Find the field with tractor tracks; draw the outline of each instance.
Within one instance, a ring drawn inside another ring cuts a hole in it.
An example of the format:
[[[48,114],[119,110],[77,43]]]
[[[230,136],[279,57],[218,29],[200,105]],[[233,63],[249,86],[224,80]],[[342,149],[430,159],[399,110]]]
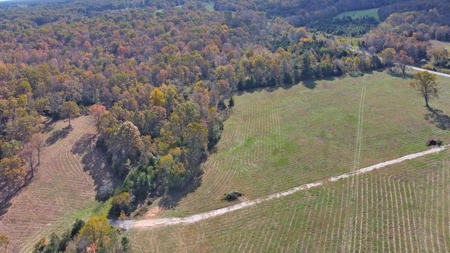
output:
[[[236,105],[231,116],[225,123],[225,128],[217,150],[204,165],[204,173],[200,187],[170,206],[159,205],[156,217],[184,217],[225,207],[288,190],[294,187],[355,171],[359,169],[429,149],[424,143],[430,138],[439,139],[447,145],[450,141],[450,105],[447,100],[450,90],[443,78],[439,78],[441,98],[431,102],[432,109],[427,109],[422,98],[410,86],[412,72],[405,77],[383,72],[376,72],[359,77],[330,80],[312,81],[290,87],[273,90],[258,90],[236,96]],[[161,226],[156,228],[136,228],[129,231],[135,252],[393,252],[447,252],[450,248],[450,190],[446,184],[450,177],[450,152],[443,151],[388,166],[378,170],[329,183],[280,198],[270,200],[222,215],[186,225]],[[232,203],[222,200],[223,194],[233,190],[243,193],[244,197]]]
[[[441,86],[441,99],[433,100],[431,104],[433,111],[428,110],[419,94],[410,87],[411,75],[405,78],[392,76],[382,72],[376,72],[357,78],[347,77],[342,79],[317,81],[271,91],[261,90],[236,96],[236,105],[230,118],[226,121],[222,138],[218,144],[218,150],[205,163],[201,186],[180,200],[165,206],[166,210],[159,213],[160,217],[181,217],[215,209],[231,204],[221,200],[225,192],[236,191],[244,193],[246,199],[253,199],[291,188],[299,185],[334,176],[427,149],[425,143],[429,138],[440,139],[446,143],[450,143],[449,127],[450,105],[445,98],[450,95],[450,87],[445,85],[445,79],[437,79]]]
[[[116,181],[110,172],[103,154],[95,148],[95,137],[96,131],[92,116],[83,116],[71,121],[74,128],[67,130],[67,121],[49,122],[45,126],[47,146],[41,155],[41,164],[38,168],[34,179],[4,206],[0,210],[0,231],[8,236],[11,241],[10,247],[17,252],[31,252],[34,244],[42,237],[48,236],[52,232],[61,233],[70,227],[76,218],[86,218],[94,214],[106,214],[108,207],[98,201],[104,197],[108,192],[112,190]]]

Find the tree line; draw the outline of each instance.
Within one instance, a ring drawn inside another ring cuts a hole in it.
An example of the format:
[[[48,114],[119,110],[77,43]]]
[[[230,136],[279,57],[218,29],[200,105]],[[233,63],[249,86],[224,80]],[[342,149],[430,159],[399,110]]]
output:
[[[93,8],[84,9],[75,3],[66,5],[40,5],[27,9],[10,9],[0,11],[0,126],[1,133],[0,190],[3,196],[8,196],[32,179],[40,159],[40,152],[47,142],[38,134],[41,117],[66,118],[70,120],[80,114],[93,113],[98,133],[98,146],[104,150],[115,173],[125,181],[113,194],[111,215],[129,214],[146,199],[165,195],[191,184],[201,175],[201,165],[219,140],[228,111],[234,104],[233,92],[258,88],[290,85],[307,79],[337,76],[386,67],[392,68],[396,62],[403,71],[406,65],[431,57],[441,64],[447,64],[448,55],[430,48],[429,39],[445,38],[446,26],[430,21],[435,11],[392,14],[382,24],[358,40],[357,45],[335,41],[330,37],[318,37],[305,27],[294,26],[292,20],[303,14],[306,20],[319,18],[329,11],[352,10],[348,3],[334,10],[340,1],[284,2],[277,8],[271,3],[232,1],[225,3],[239,5],[234,12],[204,12],[198,2],[185,1],[182,8],[172,8],[181,2],[170,1],[163,11],[155,12],[160,7],[148,2],[130,2],[130,8],[119,6],[97,10]],[[310,9],[293,14],[284,13],[285,18],[269,16],[285,9],[292,10],[293,3]],[[356,6],[375,7],[384,2],[355,1]],[[336,21],[336,28],[353,21],[350,17]],[[224,2],[216,1],[216,8],[226,10],[234,10],[223,6]],[[350,35],[360,36],[363,31],[353,33],[349,30]],[[113,4],[117,2],[102,2],[99,6]],[[46,17],[41,23],[37,17]],[[374,20],[364,19],[370,25]]]
[[[63,117],[71,119],[81,113],[86,113],[91,105],[103,105],[108,112],[98,118],[99,145],[108,153],[113,167],[117,174],[132,181],[140,175],[147,175],[147,193],[159,195],[168,190],[180,187],[198,173],[199,165],[220,137],[224,117],[222,112],[234,91],[288,85],[307,79],[341,75],[350,72],[372,70],[383,66],[379,58],[355,52],[347,45],[326,38],[318,39],[305,28],[292,26],[287,18],[268,19],[264,13],[250,10],[235,12],[205,12],[193,6],[168,9],[158,15],[147,15],[156,9],[152,7],[86,13],[74,10],[71,4],[57,12],[51,8],[47,10],[42,6],[32,7],[29,15],[21,9],[0,12],[0,41],[1,45],[0,78],[0,127],[2,134],[1,186],[3,193],[17,188],[31,178],[38,163],[33,160],[43,145],[41,140],[33,140],[42,115],[58,118]],[[423,14],[392,14],[384,23],[360,40],[359,45],[375,55],[387,48],[393,48],[398,61],[409,63],[409,57],[416,61],[426,57],[433,25],[421,24],[406,27],[399,20],[421,20]],[[117,144],[123,134],[137,141],[124,148]],[[52,22],[39,25],[34,18],[37,13],[45,14]],[[123,188],[132,195],[142,191],[134,185]],[[383,57],[383,63],[392,66],[393,57]],[[336,22],[349,22],[349,17]]]

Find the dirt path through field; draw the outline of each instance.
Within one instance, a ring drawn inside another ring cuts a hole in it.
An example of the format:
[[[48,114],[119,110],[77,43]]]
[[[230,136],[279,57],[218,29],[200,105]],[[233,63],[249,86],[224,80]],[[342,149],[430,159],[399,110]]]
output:
[[[448,74],[443,73],[435,71],[433,71],[421,68],[411,66],[407,65],[407,69],[408,68],[418,71],[427,71],[433,74],[441,76],[450,78],[450,75]]]
[[[275,199],[294,194],[294,193],[320,186],[343,179],[355,176],[375,170],[383,168],[387,166],[431,154],[437,153],[450,147],[450,145],[445,145],[447,146],[438,147],[417,153],[408,155],[392,160],[384,162],[360,169],[356,170],[337,176],[292,188],[288,190],[252,200],[250,201],[245,201],[238,204],[223,208],[202,213],[182,218],[154,218],[135,221],[111,221],[111,225],[119,226],[125,229],[136,228],[144,228],[159,227],[180,224],[188,224],[198,222],[210,218],[218,216],[258,204],[259,203]]]

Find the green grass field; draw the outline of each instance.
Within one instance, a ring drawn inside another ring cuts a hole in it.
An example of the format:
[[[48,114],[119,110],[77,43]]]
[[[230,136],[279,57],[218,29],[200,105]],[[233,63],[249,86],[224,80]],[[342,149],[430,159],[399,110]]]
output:
[[[344,16],[349,16],[353,18],[353,19],[365,16],[370,16],[375,18],[378,20],[379,20],[378,11],[379,8],[373,8],[375,9],[370,9],[354,11],[346,12],[341,13],[334,17],[335,18],[341,18]]]
[[[134,252],[450,252],[450,189],[447,184],[450,179],[450,152],[446,151],[435,155],[431,155],[391,166],[377,171],[325,185],[278,199],[261,203],[255,206],[193,224],[183,226],[179,225],[149,230],[130,230]]]
[[[215,3],[203,3],[203,7],[208,11],[210,12],[214,12],[215,11],[214,4]]]
[[[382,162],[427,149],[425,143],[428,138],[442,139],[446,143],[450,143],[447,118],[450,113],[450,105],[445,98],[450,95],[450,90],[440,78],[442,99],[432,101],[430,105],[439,110],[435,116],[425,108],[423,99],[408,85],[412,79],[393,77],[385,73],[375,72],[358,78],[347,77],[333,81],[321,80],[309,85],[316,85],[313,90],[301,84],[285,89],[281,88],[274,91],[263,90],[236,96],[236,105],[230,118],[226,121],[222,138],[218,145],[218,152],[210,156],[204,165],[204,173],[201,186],[181,200],[177,205],[158,214],[163,217],[190,215],[230,205],[221,199],[224,193],[234,190],[242,192],[247,199],[252,199],[318,180],[342,174],[349,171]],[[441,125],[437,126],[436,115]]]

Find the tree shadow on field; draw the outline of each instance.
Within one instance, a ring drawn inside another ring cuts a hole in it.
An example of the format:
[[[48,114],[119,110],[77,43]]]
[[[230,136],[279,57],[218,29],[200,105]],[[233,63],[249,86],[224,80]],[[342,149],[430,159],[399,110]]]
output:
[[[440,129],[445,130],[446,130],[450,129],[450,118],[448,115],[444,114],[442,110],[436,109],[434,109],[430,107],[431,108],[427,108],[429,112],[430,113],[425,114],[424,119],[431,122],[431,123],[436,124],[434,125]]]
[[[311,89],[311,90],[316,88],[317,86],[315,80],[316,79],[307,79],[309,80],[305,80],[301,82],[306,88]]]
[[[395,77],[405,79],[413,79],[413,74],[407,73],[404,74],[404,76],[401,72],[401,70],[399,71],[395,71],[397,70],[389,71],[390,70],[386,71],[387,74],[393,77]]]
[[[46,143],[47,145],[51,145],[55,143],[59,140],[66,138],[68,135],[72,130],[72,128],[66,127],[65,128],[57,130],[56,130],[50,134],[51,135],[47,138]]]
[[[201,184],[203,171],[201,171],[197,176],[193,178],[188,182],[187,182],[186,186],[182,188],[177,191],[172,191],[167,194],[163,196],[159,203],[159,206],[164,208],[165,209],[169,209],[177,206],[181,199],[183,198],[190,193],[194,192]]]
[[[94,134],[85,134],[87,135],[83,135],[77,142],[75,142],[71,149],[71,151],[72,153],[81,155],[91,149],[93,144],[95,147],[95,139],[96,135]]]
[[[9,208],[12,204],[11,201],[10,203],[11,198],[15,195],[7,197],[6,198],[1,200],[0,203],[0,220],[2,219],[4,214],[6,214]],[[3,196],[2,197],[3,199]]]
[[[0,186],[0,221],[5,213],[6,214],[9,208],[12,204],[11,202],[12,198],[19,194],[22,190],[22,189],[26,188],[32,180],[32,178],[26,180],[23,184],[17,185],[13,187],[9,188],[5,185]]]
[[[71,152],[75,154],[82,156],[82,160],[83,170],[89,173],[94,181],[96,193],[96,201],[103,201],[109,198],[113,193],[116,188],[121,184],[121,180],[115,176],[107,162],[106,155],[95,145],[97,140],[96,135],[92,134],[86,134],[81,136],[79,140],[72,145]]]
[[[42,131],[46,133],[48,133],[52,131],[57,121],[52,118],[49,118],[45,120],[43,124],[43,128]]]

